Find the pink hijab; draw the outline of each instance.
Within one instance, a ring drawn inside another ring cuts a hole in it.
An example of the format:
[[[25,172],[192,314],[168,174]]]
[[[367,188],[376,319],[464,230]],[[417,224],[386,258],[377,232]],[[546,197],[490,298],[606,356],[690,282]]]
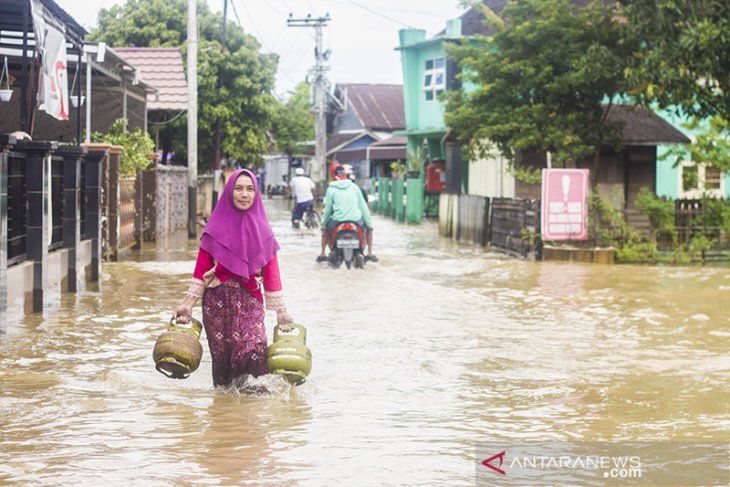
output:
[[[203,231],[201,238],[201,247],[213,256],[217,262],[233,273],[245,279],[256,273],[268,263],[280,248],[264,211],[262,199],[256,176],[249,169],[239,169],[231,175]],[[248,210],[242,211],[235,207],[233,199],[233,191],[237,178],[242,174],[248,175],[253,182],[255,190],[254,202]]]

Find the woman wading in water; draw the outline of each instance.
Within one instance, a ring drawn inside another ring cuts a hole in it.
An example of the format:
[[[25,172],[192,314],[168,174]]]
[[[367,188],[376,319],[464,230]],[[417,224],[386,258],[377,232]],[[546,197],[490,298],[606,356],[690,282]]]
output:
[[[173,312],[178,321],[185,321],[184,315],[192,315],[192,307],[202,298],[203,321],[211,355],[214,386],[230,386],[249,375],[257,377],[267,373],[266,360],[267,341],[264,323],[264,302],[267,309],[276,311],[278,325],[294,322],[285,307],[277,257],[279,247],[265,213],[257,179],[248,169],[239,169],[232,174],[204,229],[191,284],[182,302]]]

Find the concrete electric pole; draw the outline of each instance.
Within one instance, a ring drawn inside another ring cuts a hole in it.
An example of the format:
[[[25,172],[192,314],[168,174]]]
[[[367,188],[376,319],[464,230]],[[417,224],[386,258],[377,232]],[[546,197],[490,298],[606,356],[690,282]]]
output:
[[[316,144],[315,149],[315,158],[316,162],[313,166],[310,176],[315,183],[325,183],[327,178],[326,171],[326,133],[327,93],[330,85],[325,73],[330,69],[325,63],[329,56],[329,51],[325,52],[322,45],[322,29],[331,19],[328,13],[323,17],[312,18],[310,14],[304,18],[293,18],[291,13],[286,23],[291,27],[314,27],[316,36],[315,59],[315,65],[310,71],[309,81],[313,86],[314,111],[316,116],[315,127]]]
[[[189,209],[188,236],[194,239],[197,235],[197,150],[197,56],[198,43],[197,6],[197,0],[188,0],[187,50],[188,116],[187,133],[188,167],[188,199]]]

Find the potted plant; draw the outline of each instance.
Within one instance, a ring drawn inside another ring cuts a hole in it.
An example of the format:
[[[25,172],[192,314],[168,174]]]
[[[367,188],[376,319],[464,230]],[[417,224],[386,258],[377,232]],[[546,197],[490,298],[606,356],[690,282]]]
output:
[[[0,101],[6,102],[10,100],[13,92],[11,87],[15,80],[13,76],[9,75],[8,69],[8,65],[7,56],[5,56],[2,70],[0,73]]]
[[[406,165],[399,160],[396,160],[390,164],[391,172],[392,177],[398,179],[396,178],[401,178],[405,175],[406,171]]]
[[[408,172],[408,176],[411,178],[418,178],[422,169],[424,160],[423,148],[421,146],[417,146],[414,150],[408,152],[408,159],[410,163],[410,169]]]
[[[76,95],[74,91],[76,80],[77,80],[78,70],[74,73],[74,77],[71,88],[69,92],[70,93],[69,98],[71,104],[74,108],[84,104],[85,98],[83,91],[80,96]],[[80,101],[79,100],[80,97]]]

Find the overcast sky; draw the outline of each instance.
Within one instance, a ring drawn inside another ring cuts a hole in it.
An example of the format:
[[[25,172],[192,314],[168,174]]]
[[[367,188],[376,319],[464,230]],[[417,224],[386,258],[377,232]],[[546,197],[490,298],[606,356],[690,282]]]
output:
[[[430,36],[444,28],[446,20],[457,17],[462,13],[457,0],[229,0],[228,17],[233,22],[240,23],[243,29],[261,41],[263,51],[278,53],[280,61],[276,82],[276,92],[283,96],[305,77],[308,70],[314,63],[314,28],[287,27],[287,18],[290,12],[297,18],[329,14],[332,19],[323,31],[324,47],[331,50],[329,79],[334,84],[340,82],[387,83],[403,83],[399,54],[394,49],[398,43],[398,29],[410,27],[424,29]],[[55,0],[58,4],[82,25],[91,30],[96,24],[98,10],[117,4],[124,4],[124,0]],[[223,0],[207,0],[212,11],[222,11]]]

